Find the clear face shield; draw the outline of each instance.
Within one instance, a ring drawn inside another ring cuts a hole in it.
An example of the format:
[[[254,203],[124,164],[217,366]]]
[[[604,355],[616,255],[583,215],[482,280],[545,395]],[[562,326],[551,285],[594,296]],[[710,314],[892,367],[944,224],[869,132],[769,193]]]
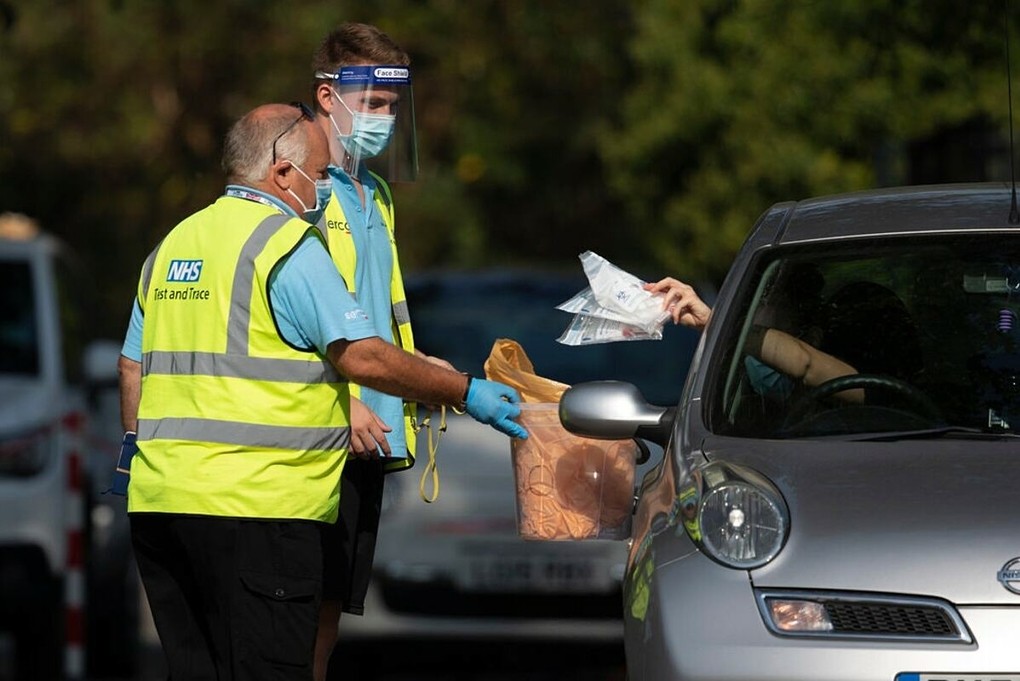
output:
[[[330,117],[334,133],[329,141],[333,163],[353,176],[362,163],[390,182],[408,182],[416,180],[418,164],[413,100],[409,67],[393,65],[372,65],[368,66],[344,66],[336,73],[317,72],[314,77],[329,80],[334,104]]]

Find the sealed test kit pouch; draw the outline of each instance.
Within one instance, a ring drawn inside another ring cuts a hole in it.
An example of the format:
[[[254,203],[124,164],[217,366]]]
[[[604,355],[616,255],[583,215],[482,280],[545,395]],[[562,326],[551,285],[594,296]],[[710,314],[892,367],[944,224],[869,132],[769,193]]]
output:
[[[580,437],[567,432],[559,421],[559,400],[568,385],[535,374],[533,365],[520,345],[511,339],[497,339],[485,364],[486,377],[512,386],[520,392],[522,400],[519,422],[530,433],[527,439],[511,438],[511,457],[516,488],[518,534],[524,539],[545,540],[622,539],[629,536],[634,492],[635,464],[639,451],[635,440],[603,440]]]

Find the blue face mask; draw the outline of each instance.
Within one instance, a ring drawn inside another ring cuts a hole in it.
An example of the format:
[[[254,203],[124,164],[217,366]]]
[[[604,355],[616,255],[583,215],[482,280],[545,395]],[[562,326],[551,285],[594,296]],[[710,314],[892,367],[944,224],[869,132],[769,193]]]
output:
[[[352,120],[351,132],[347,135],[342,134],[334,119],[330,116],[339,141],[351,156],[363,159],[372,158],[378,155],[387,147],[394,131],[396,116],[385,114],[371,114],[352,111],[334,90],[334,94],[343,107],[351,114]]]
[[[316,203],[314,207],[308,208],[301,199],[291,188],[287,191],[296,199],[303,209],[303,216],[306,221],[314,225],[319,222],[330,199],[332,194],[332,180],[328,179],[317,180],[313,180],[296,165],[292,163],[292,167],[296,170],[306,179],[315,185],[316,193]]]
[[[784,399],[789,398],[795,386],[794,381],[786,375],[751,356],[745,356],[744,364],[751,386],[756,393],[763,396]]]

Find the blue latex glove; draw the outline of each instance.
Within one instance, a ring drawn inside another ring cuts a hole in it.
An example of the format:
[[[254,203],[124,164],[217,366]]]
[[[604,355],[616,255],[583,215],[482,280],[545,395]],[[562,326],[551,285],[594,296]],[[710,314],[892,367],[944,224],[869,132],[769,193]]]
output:
[[[476,420],[489,425],[509,436],[524,439],[528,437],[527,430],[513,420],[520,415],[521,411],[517,404],[520,400],[518,393],[510,387],[498,382],[475,378],[471,378],[465,402],[466,411]]]
[[[109,491],[117,495],[126,496],[127,492],[130,475],[131,460],[138,450],[136,443],[136,432],[127,431],[124,435],[117,465],[114,471],[112,485]]]

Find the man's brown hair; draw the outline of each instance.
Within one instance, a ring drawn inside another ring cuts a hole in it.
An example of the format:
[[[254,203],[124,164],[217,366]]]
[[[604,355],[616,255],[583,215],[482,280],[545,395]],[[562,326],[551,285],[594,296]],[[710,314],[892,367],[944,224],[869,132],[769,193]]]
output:
[[[320,72],[335,73],[343,66],[375,64],[385,64],[409,66],[411,61],[409,55],[386,34],[375,26],[362,23],[349,22],[342,24],[327,35],[314,55],[312,63],[313,74]],[[315,79],[316,86],[323,80]]]

